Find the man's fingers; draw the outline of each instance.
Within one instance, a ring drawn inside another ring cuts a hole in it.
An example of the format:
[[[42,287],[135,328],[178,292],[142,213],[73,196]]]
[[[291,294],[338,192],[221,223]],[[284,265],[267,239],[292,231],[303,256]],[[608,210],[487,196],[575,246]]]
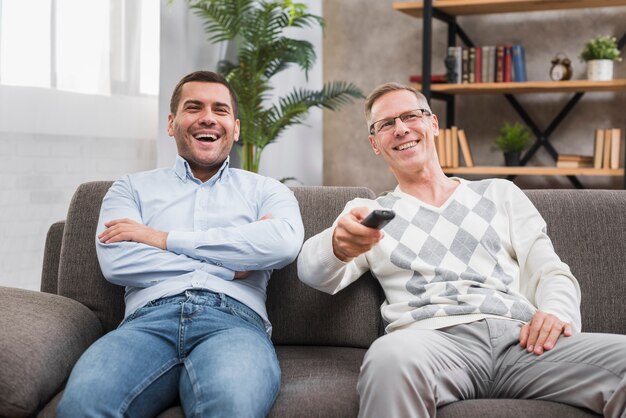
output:
[[[566,322],[563,328],[563,335],[567,337],[573,335],[573,328],[571,324]]]
[[[561,334],[563,329],[563,325],[555,324],[551,329],[544,342],[542,346],[547,351],[551,350],[556,344]]]
[[[525,349],[527,345],[530,328],[529,324],[524,324],[521,329],[520,336],[520,346]]]

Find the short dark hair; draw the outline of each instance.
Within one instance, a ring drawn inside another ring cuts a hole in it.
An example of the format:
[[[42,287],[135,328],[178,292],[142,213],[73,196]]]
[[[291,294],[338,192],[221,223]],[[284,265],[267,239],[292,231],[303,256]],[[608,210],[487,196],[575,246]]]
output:
[[[175,87],[170,100],[170,111],[172,115],[175,115],[178,107],[182,92],[183,85],[189,82],[197,81],[201,82],[218,83],[224,85],[229,90],[234,117],[238,118],[238,103],[236,94],[226,79],[220,74],[210,71],[197,71],[189,74],[182,78]]]

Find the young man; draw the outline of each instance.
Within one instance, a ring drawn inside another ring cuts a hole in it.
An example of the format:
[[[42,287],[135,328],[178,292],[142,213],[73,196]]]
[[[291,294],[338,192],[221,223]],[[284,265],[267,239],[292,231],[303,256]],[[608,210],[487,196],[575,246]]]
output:
[[[153,417],[179,398],[186,416],[264,417],[271,408],[280,387],[280,369],[269,335],[271,329],[265,307],[266,287],[272,269],[281,268],[294,260],[302,244],[304,232],[297,201],[289,189],[277,181],[248,172],[230,168],[228,154],[240,135],[236,96],[224,78],[212,72],[200,71],[184,76],[172,94],[167,132],[176,139],[178,154],[174,167],[127,175],[114,183],[103,200],[96,238],[97,253],[104,276],[108,281],[125,287],[126,313],[122,324],[92,345],[81,357],[72,372],[57,411],[60,417],[98,416],[119,417]]]
[[[545,222],[523,192],[510,182],[496,179],[471,182],[446,176],[439,165],[434,139],[439,133],[438,122],[423,95],[409,87],[390,82],[375,89],[365,101],[372,150],[384,158],[398,182],[397,189],[375,200],[357,199],[350,201],[333,226],[306,241],[297,262],[301,281],[333,295],[359,278],[368,269],[378,278],[387,298],[381,309],[388,333],[374,342],[366,354],[358,381],[361,417],[434,417],[437,407],[466,398],[518,398],[552,400],[586,408],[609,417],[626,417],[626,336],[580,333],[580,289],[568,266],[558,258],[546,233]],[[360,224],[372,209],[393,209],[397,216],[381,231]]]

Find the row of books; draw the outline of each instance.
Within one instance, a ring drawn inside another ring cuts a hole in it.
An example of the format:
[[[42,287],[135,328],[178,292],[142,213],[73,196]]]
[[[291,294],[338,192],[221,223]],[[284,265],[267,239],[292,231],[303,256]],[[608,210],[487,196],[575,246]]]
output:
[[[527,81],[524,46],[517,44],[511,45],[483,46],[470,47],[449,46],[445,60],[447,72],[445,80],[449,83],[471,83],[494,82],[522,82]]]
[[[439,135],[436,139],[437,152],[440,164],[443,168],[450,167],[460,167],[460,156],[462,155],[464,163],[468,167],[473,167],[474,165],[469,146],[464,130],[460,129],[454,125],[453,127],[439,130]]]
[[[616,169],[620,168],[621,152],[621,128],[608,128],[606,129],[597,129],[595,133],[594,146],[594,152],[593,156],[576,155],[566,155],[560,154],[557,159],[556,166],[560,168],[585,168],[608,169]]]

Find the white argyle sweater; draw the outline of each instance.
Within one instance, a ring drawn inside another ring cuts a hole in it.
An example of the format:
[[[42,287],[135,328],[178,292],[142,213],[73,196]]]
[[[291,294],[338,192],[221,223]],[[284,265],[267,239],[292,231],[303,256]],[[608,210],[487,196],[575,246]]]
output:
[[[557,315],[562,320],[571,323],[580,332],[580,289],[568,266],[559,259],[546,232],[546,223],[523,192],[509,181],[497,179],[474,181],[455,179],[461,183],[447,201],[440,207],[431,206],[397,188],[392,192],[376,199],[354,199],[347,204],[342,215],[356,207],[394,209],[396,216],[384,229],[384,238],[371,250],[346,263],[336,258],[332,249],[332,235],[335,225],[306,241],[298,259],[298,274],[303,283],[333,295],[353,282],[369,269],[381,284],[387,299],[380,309],[388,331],[407,328],[436,329],[491,317],[527,322],[538,309]]]

